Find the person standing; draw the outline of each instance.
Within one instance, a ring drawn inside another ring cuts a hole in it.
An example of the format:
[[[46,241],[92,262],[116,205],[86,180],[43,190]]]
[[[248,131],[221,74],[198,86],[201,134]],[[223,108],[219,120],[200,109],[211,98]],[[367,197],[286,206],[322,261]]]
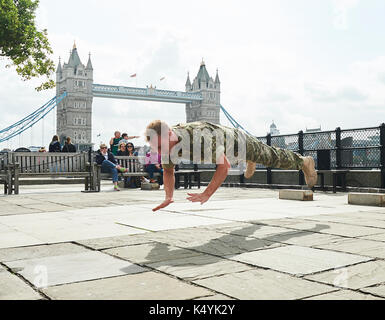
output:
[[[71,138],[69,137],[67,137],[65,143],[65,144],[62,149],[62,152],[71,153],[76,153],[76,148],[71,142]]]
[[[119,143],[123,138],[121,137],[121,133],[119,131],[115,131],[114,136],[114,137],[110,139],[110,147],[111,153],[115,156],[116,156],[119,148]]]
[[[61,146],[59,141],[59,137],[56,135],[54,135],[51,142],[49,146],[49,152],[61,152]]]

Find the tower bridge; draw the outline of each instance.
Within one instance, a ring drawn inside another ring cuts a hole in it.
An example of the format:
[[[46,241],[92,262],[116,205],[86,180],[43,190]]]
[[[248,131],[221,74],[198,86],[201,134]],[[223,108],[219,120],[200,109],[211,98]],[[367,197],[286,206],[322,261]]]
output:
[[[203,61],[200,66],[198,73],[192,83],[188,74],[185,86],[185,91],[159,90],[154,87],[141,88],[100,84],[94,84],[93,79],[94,71],[90,55],[86,66],[82,64],[76,45],[74,45],[67,64],[59,62],[56,72],[56,96],[58,97],[66,93],[66,98],[57,104],[57,130],[60,140],[64,140],[66,136],[70,136],[75,144],[79,145],[80,150],[88,149],[92,144],[92,108],[93,98],[106,98],[164,102],[185,104],[186,116],[186,122],[199,121],[207,121],[220,124],[220,82],[217,70],[215,80],[210,76]]]
[[[93,68],[90,55],[86,66],[82,64],[76,46],[74,45],[67,63],[62,64],[60,60],[56,71],[56,96],[40,107],[22,119],[7,127],[0,130],[0,143],[11,140],[25,132],[41,121],[56,108],[56,131],[62,143],[67,136],[71,137],[73,143],[77,144],[80,150],[87,150],[92,144],[92,104],[94,98],[108,98],[163,102],[185,104],[186,122],[205,121],[220,124],[220,110],[234,127],[242,129],[248,133],[229,113],[220,103],[221,85],[217,70],[215,80],[210,76],[203,61],[196,76],[191,83],[189,73],[185,85],[185,91],[160,90],[155,87],[142,88],[101,84],[94,84],[93,79]]]

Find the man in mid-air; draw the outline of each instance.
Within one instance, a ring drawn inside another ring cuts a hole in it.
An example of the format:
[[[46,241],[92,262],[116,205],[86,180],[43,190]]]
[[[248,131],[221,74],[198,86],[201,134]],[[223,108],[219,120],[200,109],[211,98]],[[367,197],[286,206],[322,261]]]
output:
[[[161,154],[162,164],[164,170],[163,181],[164,179],[165,201],[153,209],[153,212],[166,207],[173,202],[173,195],[175,182],[174,171],[174,166],[183,160],[189,160],[196,164],[205,163],[216,164],[216,170],[212,179],[204,192],[195,194],[188,193],[187,199],[192,202],[206,203],[227,177],[231,164],[237,164],[241,162],[246,162],[245,178],[250,179],[255,172],[257,163],[264,165],[265,167],[298,170],[302,170],[308,187],[312,188],[317,182],[317,175],[314,161],[312,157],[305,157],[292,151],[266,145],[254,137],[237,128],[231,128],[207,122],[192,122],[171,127],[162,120],[154,120],[147,126],[145,136],[150,145],[151,149]]]

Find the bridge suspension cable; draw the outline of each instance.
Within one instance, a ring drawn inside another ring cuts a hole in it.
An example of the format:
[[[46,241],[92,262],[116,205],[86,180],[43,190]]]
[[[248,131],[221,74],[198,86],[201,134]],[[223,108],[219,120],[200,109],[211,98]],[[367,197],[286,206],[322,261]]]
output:
[[[221,109],[225,115],[226,117],[229,121],[235,128],[239,128],[246,132],[248,134],[254,136],[254,135],[249,132],[232,117],[222,105],[221,104]]]
[[[7,141],[19,135],[30,128],[34,125],[41,120],[45,118],[45,116],[49,113],[68,95],[65,91],[63,94],[57,97],[54,97],[42,106],[24,118],[13,124],[4,129],[0,130],[0,143]]]

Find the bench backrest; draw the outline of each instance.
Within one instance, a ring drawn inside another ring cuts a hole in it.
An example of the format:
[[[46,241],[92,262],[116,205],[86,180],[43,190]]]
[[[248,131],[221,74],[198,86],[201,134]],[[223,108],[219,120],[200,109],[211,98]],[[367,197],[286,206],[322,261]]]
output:
[[[49,173],[62,172],[60,173],[85,172],[89,169],[87,167],[88,159],[88,154],[84,152],[80,153],[52,153],[44,152],[46,153],[36,152],[13,152],[8,155],[9,162],[13,164],[19,164],[19,173]]]
[[[116,161],[117,159],[118,164],[122,166],[123,167],[128,168],[128,172],[132,173],[139,172],[143,172],[144,170],[144,163],[145,157],[139,156],[115,156]]]
[[[6,153],[0,153],[0,173],[5,173],[6,171],[6,167],[8,164],[8,153],[4,152]]]

